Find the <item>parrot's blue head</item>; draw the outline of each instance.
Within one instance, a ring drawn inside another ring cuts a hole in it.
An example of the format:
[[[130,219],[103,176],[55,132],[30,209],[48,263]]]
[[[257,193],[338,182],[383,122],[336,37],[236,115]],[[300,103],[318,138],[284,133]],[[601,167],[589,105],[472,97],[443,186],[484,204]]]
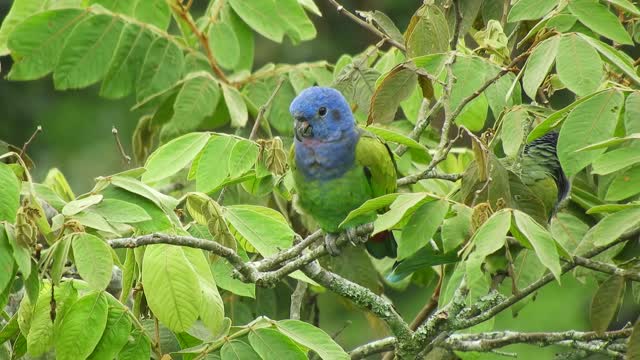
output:
[[[294,119],[294,128],[296,139],[301,142],[305,139],[315,140],[322,142],[330,142],[340,140],[346,135],[354,135],[356,132],[355,121],[348,103],[342,94],[337,90],[325,87],[310,87],[301,92],[293,101],[290,106],[290,112]]]

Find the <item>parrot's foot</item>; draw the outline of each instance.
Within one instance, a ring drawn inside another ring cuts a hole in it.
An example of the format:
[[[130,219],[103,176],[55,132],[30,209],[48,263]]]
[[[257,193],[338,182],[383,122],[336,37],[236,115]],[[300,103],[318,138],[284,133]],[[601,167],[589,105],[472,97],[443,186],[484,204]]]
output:
[[[324,239],[326,251],[332,256],[337,256],[341,253],[339,248],[337,245],[337,240],[339,236],[339,234],[331,233],[326,233]]]
[[[366,242],[366,240],[363,240],[363,237],[359,236],[357,227],[351,227],[346,230],[346,236],[348,240],[353,246],[357,246],[361,243]]]

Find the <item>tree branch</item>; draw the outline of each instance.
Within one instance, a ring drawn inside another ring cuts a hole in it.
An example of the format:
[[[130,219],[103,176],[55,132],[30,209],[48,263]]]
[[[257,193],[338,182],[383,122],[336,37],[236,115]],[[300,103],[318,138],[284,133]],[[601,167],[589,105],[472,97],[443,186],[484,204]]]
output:
[[[257,137],[257,133],[261,122],[265,115],[266,110],[270,107],[276,96],[283,84],[285,79],[281,77],[278,82],[274,90],[271,95],[268,99],[267,102],[262,105],[259,110],[253,127],[252,128],[249,138],[249,140],[255,140]]]
[[[434,105],[429,108],[428,106],[429,104],[428,100],[423,99],[415,126],[408,136],[417,142],[424,131],[429,125],[431,121],[431,116],[435,113],[442,108],[442,99],[438,99],[438,100]],[[405,145],[401,145],[397,147],[395,152],[398,156],[402,156],[409,148]]]
[[[371,355],[384,352],[393,350],[394,346],[396,345],[397,341],[395,337],[388,337],[382,339],[365,344],[356,348],[349,353],[351,360],[356,360],[365,358]]]
[[[338,1],[334,0],[328,0],[336,9],[339,13],[343,14],[364,28],[368,30],[382,39],[386,42],[402,51],[402,52],[406,52],[406,47],[402,44],[391,38],[388,35],[381,31],[371,24],[365,21],[359,17],[342,6]]]
[[[611,264],[589,259],[579,256],[574,256],[572,260],[574,264],[593,270],[609,274],[614,275],[620,276],[633,281],[640,282],[640,272],[631,270],[623,269],[618,267]]]

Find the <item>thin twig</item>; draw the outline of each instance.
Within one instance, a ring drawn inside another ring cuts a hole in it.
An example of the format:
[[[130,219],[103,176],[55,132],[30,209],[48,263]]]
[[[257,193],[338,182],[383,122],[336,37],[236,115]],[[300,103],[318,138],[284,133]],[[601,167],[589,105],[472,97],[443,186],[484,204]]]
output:
[[[308,286],[306,282],[299,280],[298,279],[295,291],[293,292],[291,296],[290,315],[290,319],[300,320],[301,309],[303,300]]]
[[[367,22],[345,8],[338,1],[334,0],[328,0],[336,9],[340,13],[345,15],[352,20],[358,24],[371,32],[381,38],[386,42],[402,51],[402,52],[406,52],[406,47],[402,44],[393,39],[383,32],[378,29],[373,25]]]
[[[631,270],[625,269],[620,268],[614,265],[590,259],[580,256],[574,256],[572,260],[574,264],[596,271],[619,276],[633,281],[640,282],[640,272]]]
[[[408,136],[412,139],[418,141],[418,140],[424,131],[430,124],[432,115],[440,109],[442,108],[442,102],[440,98],[433,106],[429,107],[428,108],[429,102],[427,99],[423,99],[416,122],[414,127]],[[402,156],[409,148],[405,145],[401,145],[396,148],[395,152],[398,156]]]
[[[121,142],[119,137],[119,133],[116,127],[112,125],[112,133],[114,136],[116,142],[117,148],[120,154],[127,166],[131,166],[131,157],[127,155]]]
[[[170,2],[171,6],[174,11],[189,27],[191,31],[198,39],[204,51],[211,68],[220,80],[229,85],[229,81],[224,73],[217,63],[210,47],[207,34],[199,30],[197,25],[189,13],[189,7],[182,6],[181,2],[174,3]],[[190,5],[190,3],[186,5]]]
[[[43,130],[41,126],[39,124],[36,129],[32,135],[30,137],[23,145],[19,154],[19,157],[22,157],[26,152],[26,151],[33,140],[34,140],[38,133],[42,132]]]
[[[398,340],[394,337],[388,337],[383,339],[372,342],[358,347],[353,350],[349,353],[351,360],[356,360],[363,359],[371,355],[388,351],[393,350]]]
[[[267,110],[271,105],[284,82],[285,78],[281,77],[278,82],[274,90],[269,98],[266,103],[261,106],[258,113],[253,127],[249,136],[249,140],[256,140],[258,131],[261,122],[265,115],[264,115]]]

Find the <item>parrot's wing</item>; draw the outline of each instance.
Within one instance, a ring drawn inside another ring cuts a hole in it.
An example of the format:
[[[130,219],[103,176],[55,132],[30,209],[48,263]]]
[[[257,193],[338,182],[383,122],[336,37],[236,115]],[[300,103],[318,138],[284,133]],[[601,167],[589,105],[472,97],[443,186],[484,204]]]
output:
[[[359,128],[361,135],[356,146],[356,157],[355,155],[356,164],[364,167],[374,197],[378,197],[386,194],[395,192],[396,188],[397,172],[394,156],[390,149],[384,141],[373,134]]]

